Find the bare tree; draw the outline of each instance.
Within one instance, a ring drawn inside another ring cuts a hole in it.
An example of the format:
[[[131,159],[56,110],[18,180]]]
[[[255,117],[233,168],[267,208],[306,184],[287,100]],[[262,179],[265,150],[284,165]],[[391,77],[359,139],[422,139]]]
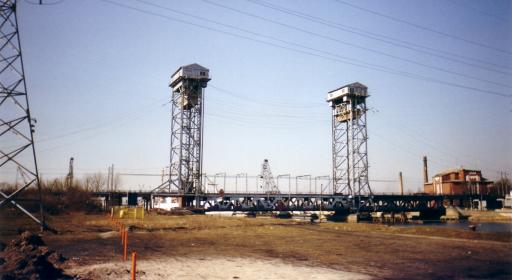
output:
[[[102,173],[100,172],[96,172],[98,173],[88,174],[86,175],[83,180],[83,188],[87,191],[100,191],[104,189],[106,185],[107,180],[106,176]]]
[[[505,195],[510,193],[512,189],[512,184],[510,180],[506,177],[501,177],[501,178],[497,180],[494,184],[496,188],[497,193],[500,195]]]

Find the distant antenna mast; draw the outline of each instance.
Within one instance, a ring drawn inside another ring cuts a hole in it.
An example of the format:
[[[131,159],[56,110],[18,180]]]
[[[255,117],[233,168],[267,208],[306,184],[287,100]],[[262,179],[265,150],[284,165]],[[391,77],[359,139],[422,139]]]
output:
[[[74,174],[73,173],[73,163],[74,159],[72,156],[69,161],[69,166],[68,173],[66,177],[65,186],[67,187],[71,187],[73,183]]]
[[[280,192],[276,184],[270,168],[268,159],[264,159],[264,161],[262,165],[262,170],[260,176],[261,181],[262,179],[262,184],[260,187],[265,190],[265,193],[274,194],[280,193]]]
[[[15,177],[17,169],[22,170],[27,180],[19,188],[8,195],[0,190],[1,198],[0,207],[10,203],[43,227],[47,228],[44,220],[38,169],[33,137],[35,120],[31,118],[28,100],[18,28],[16,13],[16,2],[12,0],[0,0],[0,7],[0,133],[0,142],[10,144],[0,146],[0,173],[2,173],[2,181],[13,182],[16,178],[8,178],[3,174],[11,174]],[[22,202],[15,202],[16,197],[29,187],[36,187],[38,190],[36,198],[31,200],[39,205],[39,217],[35,216],[20,205],[30,199],[24,198]]]

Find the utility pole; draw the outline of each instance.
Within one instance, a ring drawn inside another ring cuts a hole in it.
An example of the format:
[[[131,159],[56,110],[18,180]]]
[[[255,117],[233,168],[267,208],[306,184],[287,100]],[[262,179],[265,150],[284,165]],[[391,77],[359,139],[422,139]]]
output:
[[[44,219],[41,189],[34,140],[35,125],[36,120],[31,117],[24,70],[17,18],[17,6],[15,0],[0,0],[0,107],[0,143],[9,143],[9,145],[0,147],[0,174],[15,174],[17,168],[21,168],[28,177],[28,181],[11,193],[7,194],[0,190],[1,198],[0,207],[10,204],[19,209],[37,223],[44,229],[48,228]],[[14,200],[25,190],[31,187],[37,188],[37,199],[24,198],[22,203]],[[32,214],[23,205],[28,199],[39,205],[39,218]],[[13,182],[15,178],[5,178],[1,179]]]
[[[400,193],[403,197],[404,194],[403,189],[404,186],[403,185],[403,178],[402,173],[400,170],[399,175],[400,189]]]
[[[114,192],[114,166],[112,163],[109,167],[108,165],[107,182],[107,191],[110,192]],[[126,174],[124,175],[128,175],[130,174]]]
[[[114,164],[111,165],[111,170],[110,185],[112,189],[112,191],[117,191],[115,190],[116,186],[114,184],[114,175],[115,177],[114,173],[115,175],[114,170]]]
[[[108,166],[107,171],[107,192],[110,192],[111,189],[110,184],[110,179],[111,173],[110,166]]]

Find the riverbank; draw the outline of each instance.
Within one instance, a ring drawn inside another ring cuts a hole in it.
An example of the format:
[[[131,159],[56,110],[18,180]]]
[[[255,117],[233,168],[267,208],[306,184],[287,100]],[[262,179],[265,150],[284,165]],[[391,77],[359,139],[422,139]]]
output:
[[[469,221],[478,222],[512,222],[512,209],[508,209],[504,210],[489,210],[485,211],[473,210],[461,210],[461,213],[465,216],[467,216]]]

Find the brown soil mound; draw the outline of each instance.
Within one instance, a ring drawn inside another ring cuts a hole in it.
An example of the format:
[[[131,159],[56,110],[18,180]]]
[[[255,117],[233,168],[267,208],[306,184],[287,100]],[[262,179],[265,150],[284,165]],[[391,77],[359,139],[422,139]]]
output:
[[[41,237],[28,231],[24,231],[19,238],[13,240],[5,248],[3,252],[0,252],[0,279],[4,280],[11,279],[72,279],[72,277],[65,275],[60,267],[66,260],[61,254],[52,250],[48,249]]]

